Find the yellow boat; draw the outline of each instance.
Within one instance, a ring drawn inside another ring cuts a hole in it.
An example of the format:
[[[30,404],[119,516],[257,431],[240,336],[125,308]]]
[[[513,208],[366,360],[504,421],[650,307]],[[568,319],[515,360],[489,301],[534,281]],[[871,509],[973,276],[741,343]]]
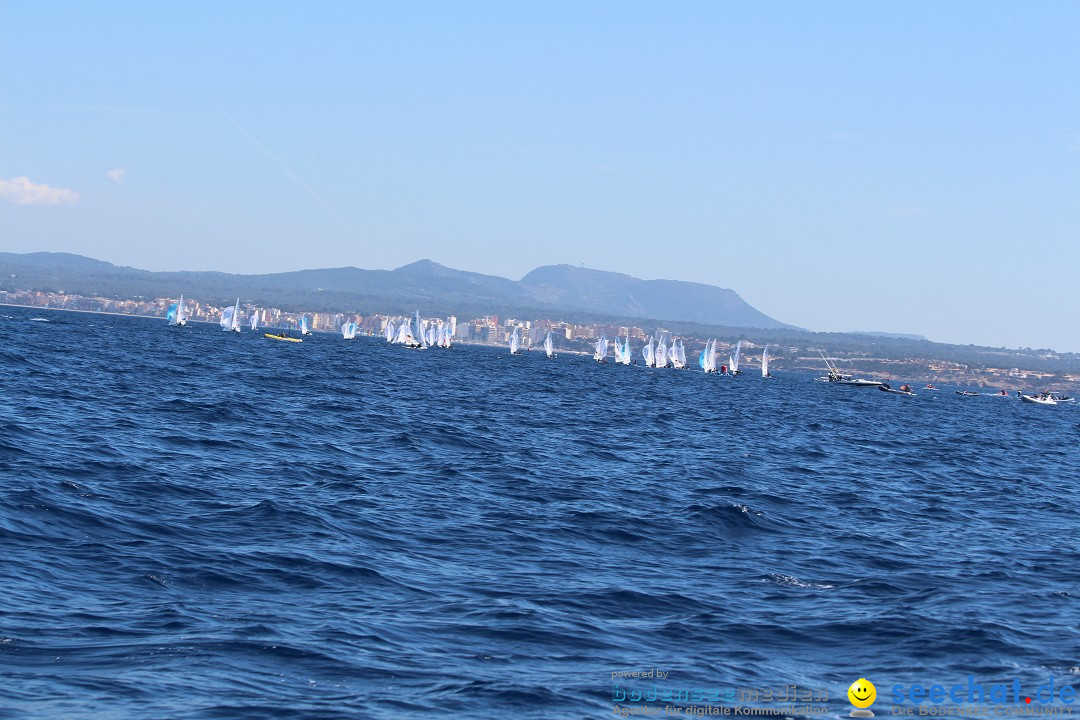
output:
[[[264,333],[264,337],[269,339],[289,342],[300,343],[304,341],[298,338],[294,338],[282,335]]]

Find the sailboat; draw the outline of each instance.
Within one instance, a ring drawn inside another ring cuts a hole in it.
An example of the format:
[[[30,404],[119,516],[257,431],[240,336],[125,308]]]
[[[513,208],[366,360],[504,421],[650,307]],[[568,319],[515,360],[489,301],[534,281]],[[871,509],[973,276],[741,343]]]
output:
[[[767,343],[763,351],[761,363],[761,372],[763,378],[772,378],[771,374],[769,371],[769,362],[771,358],[768,353],[769,346]]]
[[[455,323],[451,322],[450,318],[447,319],[443,325],[443,333],[440,344],[443,348],[451,348],[455,329]]]
[[[300,330],[302,335],[311,335],[312,333],[307,321],[306,315],[301,318]]]
[[[608,341],[606,337],[602,335],[597,341],[594,347],[594,360],[599,363],[603,363],[606,362],[606,358],[608,347]]]
[[[397,329],[394,341],[395,344],[407,345],[413,342],[409,329],[409,322],[403,319]]]
[[[179,301],[168,308],[167,313],[167,319],[170,326],[185,326],[188,318],[184,311],[184,298],[181,294]]]
[[[618,358],[616,361],[618,364],[629,365],[632,363],[632,357],[629,342],[629,337],[627,333]],[[617,348],[619,344],[617,338],[615,344]]]
[[[544,344],[545,353],[548,358],[552,358],[555,356],[553,343],[553,339],[551,331],[548,331],[545,339]]]
[[[222,317],[219,322],[220,325],[224,331],[233,331],[239,333],[241,330],[240,322],[239,299],[238,297],[234,307],[228,307],[223,310]]]
[[[716,360],[715,339],[707,341],[704,349],[699,357],[699,365],[705,373],[717,373]]]
[[[729,355],[729,373],[733,376],[740,374],[739,367],[741,352],[741,339],[737,343],[735,351],[733,355]]]
[[[673,367],[677,369],[683,369],[686,367],[685,348],[681,340],[677,340],[673,342],[669,355]]]
[[[519,333],[517,327],[515,327],[509,339],[510,354],[517,354],[519,349],[520,341]]]
[[[344,339],[348,340],[355,339],[358,329],[357,323],[353,322],[346,322],[341,327],[341,331]]]
[[[614,356],[614,360],[616,364],[627,364],[628,356],[624,346],[617,337],[612,344],[612,348]]]
[[[394,325],[392,320],[388,320],[385,329],[385,338],[388,343],[395,343],[395,330]]]
[[[662,336],[658,339],[654,357],[655,363],[655,367],[660,368],[666,368],[668,365],[668,354],[666,344]]]
[[[426,350],[428,346],[425,337],[423,325],[417,308],[414,315],[415,323],[415,328],[409,326],[406,332],[405,346],[411,349]],[[403,323],[404,326],[410,323]]]
[[[250,330],[254,331],[258,330],[258,312],[253,310],[250,320]]]
[[[655,367],[655,359],[656,361],[654,345],[652,336],[649,336],[645,345],[642,350],[642,354],[646,367]]]

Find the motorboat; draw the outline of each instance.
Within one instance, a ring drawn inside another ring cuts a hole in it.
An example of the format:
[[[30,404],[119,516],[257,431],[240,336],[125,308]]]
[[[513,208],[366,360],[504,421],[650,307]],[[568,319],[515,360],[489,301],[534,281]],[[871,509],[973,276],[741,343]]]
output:
[[[862,378],[857,378],[841,373],[835,364],[826,356],[824,352],[819,350],[820,353],[827,366],[829,371],[827,375],[816,378],[817,381],[860,387],[879,387],[885,384],[879,381],[875,381]]]

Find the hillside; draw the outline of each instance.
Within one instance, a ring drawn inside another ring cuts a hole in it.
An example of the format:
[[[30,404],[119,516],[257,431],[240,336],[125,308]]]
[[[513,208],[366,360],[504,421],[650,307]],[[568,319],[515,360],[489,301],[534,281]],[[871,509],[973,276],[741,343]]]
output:
[[[361,269],[353,267],[306,270],[272,274],[246,275],[197,271],[150,272],[65,253],[0,254],[0,289],[43,290],[121,298],[184,295],[219,304],[238,296],[244,301],[298,310],[403,313],[418,308],[430,314],[551,316],[581,322],[612,319],[677,322],[772,329],[791,328],[751,307],[732,290],[702,284],[668,280],[645,280],[615,273],[560,265],[537,268],[519,281],[449,268],[425,259],[390,271]]]

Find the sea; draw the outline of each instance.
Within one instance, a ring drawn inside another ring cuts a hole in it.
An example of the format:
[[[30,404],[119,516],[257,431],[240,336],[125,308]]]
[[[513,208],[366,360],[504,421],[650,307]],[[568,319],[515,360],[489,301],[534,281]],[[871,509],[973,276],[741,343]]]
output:
[[[1041,685],[1080,686],[1080,406],[1033,406],[1011,398],[959,396],[951,387],[906,397],[821,383],[776,363],[772,380],[750,371],[737,378],[594,363],[589,357],[467,346],[413,352],[376,339],[317,334],[296,345],[203,325],[168,327],[163,320],[4,307],[0,309],[0,718],[514,718],[577,719],[655,714],[702,716],[753,708],[782,717],[847,717],[849,685],[864,677],[877,687],[876,715],[896,713],[895,687],[1009,684],[1031,698]]]

